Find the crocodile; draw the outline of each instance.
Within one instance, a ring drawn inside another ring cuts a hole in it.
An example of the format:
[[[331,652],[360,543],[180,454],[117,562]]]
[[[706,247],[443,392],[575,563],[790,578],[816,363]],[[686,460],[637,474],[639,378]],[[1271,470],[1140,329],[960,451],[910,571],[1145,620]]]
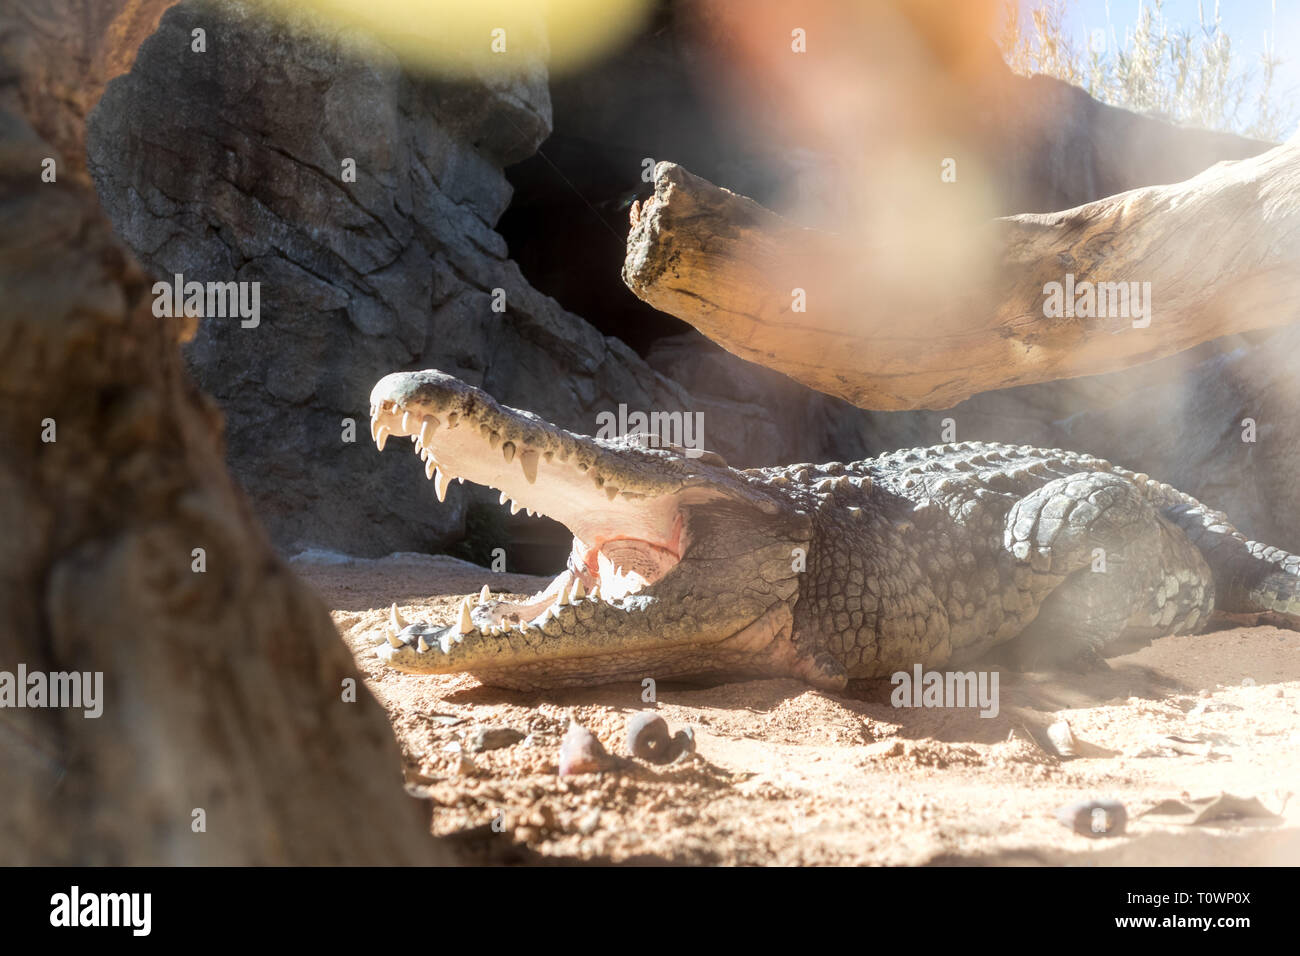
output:
[[[371,434],[381,452],[390,438],[410,437],[441,502],[453,478],[497,489],[502,502],[559,520],[574,536],[567,566],[543,591],[521,602],[492,597],[490,586],[463,600],[452,624],[408,623],[395,608],[376,654],[392,668],[413,673],[470,673],[489,686],[535,689],[653,678],[726,679],[742,676],[794,676],[827,690],[915,667],[963,666],[982,658],[1023,668],[1105,667],[1104,656],[1163,636],[1195,633],[1219,612],[1300,625],[1300,557],[1247,539],[1220,513],[1164,483],[1084,453],[972,441],[901,450],[861,461],[735,469],[714,453],[667,444],[642,431],[610,440],[570,432],[526,411],[503,406],[483,391],[439,370],[390,373],[371,391]]]

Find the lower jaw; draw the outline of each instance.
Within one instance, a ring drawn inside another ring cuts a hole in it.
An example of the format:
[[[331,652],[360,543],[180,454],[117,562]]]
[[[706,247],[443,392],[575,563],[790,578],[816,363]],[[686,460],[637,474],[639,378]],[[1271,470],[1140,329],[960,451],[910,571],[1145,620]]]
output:
[[[507,668],[470,667],[465,671],[486,685],[519,690],[545,690],[558,688],[595,686],[628,682],[640,685],[647,678],[657,681],[672,680],[695,683],[713,683],[758,676],[772,676],[721,660],[705,651],[682,653],[680,647],[621,652],[616,659],[606,659],[599,655],[544,658],[518,663]]]
[[[644,621],[636,622],[636,636],[624,636],[616,650],[611,648],[619,643],[616,630],[598,643],[593,641],[585,650],[570,646],[562,653],[547,654],[543,643],[540,655],[501,666],[494,662],[458,668],[458,672],[467,672],[486,685],[523,690],[539,690],[630,682],[643,686],[646,679],[708,685],[750,679],[799,677],[819,687],[838,688],[842,681],[828,680],[809,668],[812,662],[801,657],[777,624],[789,613],[780,605],[749,627],[722,640],[694,643],[656,644],[655,627]]]

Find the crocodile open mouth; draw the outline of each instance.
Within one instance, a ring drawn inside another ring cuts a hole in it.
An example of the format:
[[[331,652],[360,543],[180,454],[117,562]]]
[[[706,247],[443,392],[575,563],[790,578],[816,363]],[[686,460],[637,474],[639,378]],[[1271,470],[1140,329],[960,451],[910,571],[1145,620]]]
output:
[[[562,522],[575,536],[567,567],[544,590],[524,601],[494,600],[487,584],[476,600],[465,598],[452,625],[408,624],[393,608],[390,633],[378,649],[379,656],[398,669],[425,672],[448,672],[518,667],[522,652],[544,646],[548,657],[579,657],[619,651],[619,643],[643,640],[646,627],[627,627],[627,615],[647,615],[657,599],[656,589],[686,558],[692,546],[692,512],[698,506],[751,496],[746,482],[713,454],[689,455],[651,445],[645,435],[606,440],[570,433],[530,413],[501,406],[489,396],[451,376],[432,371],[390,374],[376,385],[371,396],[371,434],[381,452],[391,439],[410,438],[440,501],[452,480],[470,481],[499,491],[501,503]],[[764,499],[759,507],[769,511],[774,505]]]

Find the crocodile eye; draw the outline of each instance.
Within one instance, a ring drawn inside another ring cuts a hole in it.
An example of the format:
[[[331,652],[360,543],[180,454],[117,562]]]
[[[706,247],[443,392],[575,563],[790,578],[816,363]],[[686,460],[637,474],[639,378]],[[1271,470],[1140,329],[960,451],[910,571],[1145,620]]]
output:
[[[669,450],[682,457],[720,467],[730,467],[725,459],[719,454],[713,451],[688,449],[678,444],[663,444],[662,448]]]
[[[648,432],[635,432],[628,435],[628,440],[644,448],[670,452],[677,456],[694,460],[721,467],[729,467],[725,459],[719,454],[713,451],[689,449],[675,442],[663,441],[655,434]]]

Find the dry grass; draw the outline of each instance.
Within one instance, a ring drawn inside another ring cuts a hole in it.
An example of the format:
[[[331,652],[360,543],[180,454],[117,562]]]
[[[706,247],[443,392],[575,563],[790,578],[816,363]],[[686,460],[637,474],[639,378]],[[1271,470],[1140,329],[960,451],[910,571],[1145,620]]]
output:
[[[1125,29],[1122,40],[1107,15],[1107,26],[1091,32],[1081,44],[1071,39],[1064,25],[1072,0],[1030,0],[1031,31],[1022,26],[1017,0],[1006,0],[999,45],[1008,64],[1019,74],[1046,74],[1082,87],[1099,100],[1180,123],[1276,141],[1285,139],[1296,127],[1295,109],[1280,103],[1288,98],[1275,88],[1276,69],[1283,62],[1276,54],[1272,30],[1267,37],[1267,49],[1253,66],[1244,67],[1223,24],[1217,0],[1210,16],[1201,4],[1198,28],[1175,27],[1164,19],[1163,0],[1147,0],[1140,9],[1137,23]]]

